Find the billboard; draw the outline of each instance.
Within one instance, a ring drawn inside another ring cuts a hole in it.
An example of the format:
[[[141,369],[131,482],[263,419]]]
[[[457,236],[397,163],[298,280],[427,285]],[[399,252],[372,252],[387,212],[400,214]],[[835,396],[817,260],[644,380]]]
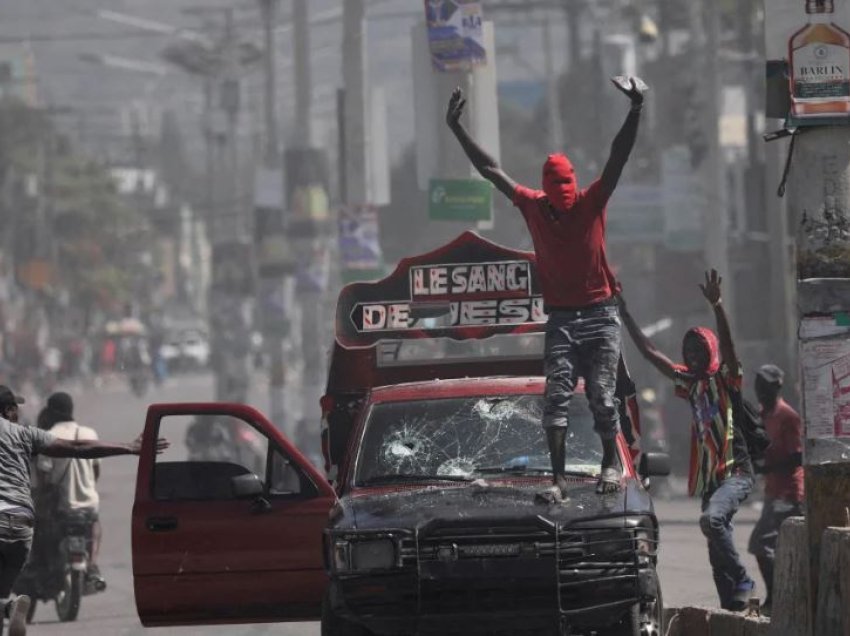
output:
[[[485,64],[486,60],[483,31],[482,4],[481,0],[425,0],[425,10],[431,59],[434,70],[444,72],[469,71],[472,67]]]
[[[776,0],[765,4],[765,27],[767,66],[767,97],[766,112],[768,117],[787,118],[789,126],[832,125],[846,122],[850,114],[850,3],[846,0]]]

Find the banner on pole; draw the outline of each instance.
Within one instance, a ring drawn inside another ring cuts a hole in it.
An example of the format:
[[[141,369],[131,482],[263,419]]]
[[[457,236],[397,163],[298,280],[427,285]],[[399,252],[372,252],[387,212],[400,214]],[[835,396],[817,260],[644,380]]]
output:
[[[828,125],[845,124],[850,116],[850,3],[846,0],[776,0],[765,4],[765,28],[767,67],[767,91],[766,116],[787,119],[790,126]]]
[[[353,205],[341,208],[339,216],[339,250],[343,282],[379,278],[383,273],[383,260],[379,237],[378,211],[376,207],[367,205]]]
[[[486,64],[486,54],[483,35],[482,1],[478,0],[425,0],[425,8],[432,65],[435,70],[443,72],[470,71],[474,66]]]

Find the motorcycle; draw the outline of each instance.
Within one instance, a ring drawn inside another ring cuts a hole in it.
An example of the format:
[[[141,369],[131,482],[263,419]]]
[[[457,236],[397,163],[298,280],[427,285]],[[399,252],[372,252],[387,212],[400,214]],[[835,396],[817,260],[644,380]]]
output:
[[[15,586],[15,593],[28,595],[32,600],[27,618],[30,623],[34,616],[38,601],[45,602],[54,601],[57,615],[61,622],[74,622],[79,614],[82,597],[102,592],[107,588],[103,579],[87,577],[91,538],[92,519],[85,513],[71,513],[59,519],[57,523],[44,522],[37,526],[33,546],[32,558],[20,575]]]

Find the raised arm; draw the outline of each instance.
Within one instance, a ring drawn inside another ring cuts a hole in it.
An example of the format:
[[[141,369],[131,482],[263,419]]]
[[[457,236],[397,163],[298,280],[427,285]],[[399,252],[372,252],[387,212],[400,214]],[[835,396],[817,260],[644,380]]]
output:
[[[700,284],[700,288],[704,296],[712,306],[716,319],[721,358],[732,371],[736,370],[740,364],[736,353],[727,316],[722,303],[721,290],[722,279],[714,268],[710,272],[705,272],[705,284]]]
[[[446,122],[460,143],[467,156],[481,176],[489,181],[509,199],[513,200],[517,183],[503,171],[496,160],[490,155],[473,139],[460,121],[466,101],[460,88],[456,88],[452,94],[449,103],[446,116]]]
[[[642,331],[628,310],[625,300],[621,294],[617,296],[619,305],[620,315],[629,334],[641,355],[651,363],[657,370],[670,379],[676,379],[676,369],[674,363],[663,353],[658,350],[653,343]]]
[[[644,98],[643,94],[647,89],[646,85],[638,78],[612,78],[614,85],[630,99],[631,107],[624,123],[612,143],[610,154],[605,166],[600,180],[603,187],[609,196],[613,193],[632,150],[637,136],[639,121]]]
[[[70,457],[88,459],[92,459],[122,455],[138,455],[141,450],[142,440],[141,436],[131,443],[116,443],[102,442],[98,440],[73,440],[57,439],[41,451],[43,455],[51,457]],[[157,443],[157,453],[165,450],[168,446],[168,442],[161,439]]]

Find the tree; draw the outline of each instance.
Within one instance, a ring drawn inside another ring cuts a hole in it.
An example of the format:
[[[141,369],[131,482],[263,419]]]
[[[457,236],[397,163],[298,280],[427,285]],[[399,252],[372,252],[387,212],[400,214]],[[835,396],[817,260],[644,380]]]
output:
[[[74,304],[88,311],[95,308],[111,310],[138,296],[141,286],[151,272],[142,258],[150,243],[150,224],[143,211],[131,208],[120,196],[107,169],[96,162],[77,153],[69,140],[58,133],[45,111],[33,109],[15,99],[0,100],[0,186],[6,186],[12,194],[11,206],[3,210],[5,226],[15,232],[10,243],[15,247],[15,265],[19,268],[33,256],[34,237],[47,237],[54,275],[49,278],[49,287],[41,290],[55,297],[65,290]],[[26,192],[22,185],[25,180],[37,178],[37,192]],[[49,212],[43,216],[43,227],[37,227],[41,218],[31,213],[41,205]]]

